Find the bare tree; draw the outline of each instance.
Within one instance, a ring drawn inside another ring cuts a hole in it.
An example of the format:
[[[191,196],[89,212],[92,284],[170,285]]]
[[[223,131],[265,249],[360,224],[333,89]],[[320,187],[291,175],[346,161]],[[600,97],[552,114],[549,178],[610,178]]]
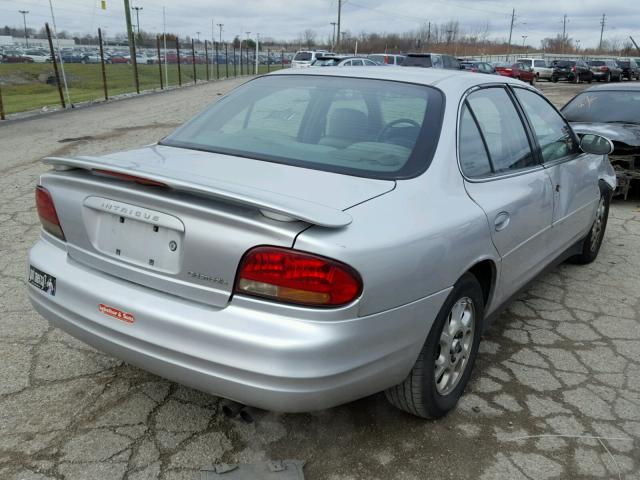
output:
[[[307,29],[301,34],[302,39],[302,43],[306,44],[307,48],[312,48],[316,43],[317,33],[312,29]]]

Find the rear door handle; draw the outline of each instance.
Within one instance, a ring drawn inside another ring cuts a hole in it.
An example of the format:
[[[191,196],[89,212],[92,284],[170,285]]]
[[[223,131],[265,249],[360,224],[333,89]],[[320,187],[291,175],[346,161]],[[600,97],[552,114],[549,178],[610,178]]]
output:
[[[495,230],[498,231],[504,230],[508,225],[510,222],[510,216],[508,212],[499,212],[494,221]]]

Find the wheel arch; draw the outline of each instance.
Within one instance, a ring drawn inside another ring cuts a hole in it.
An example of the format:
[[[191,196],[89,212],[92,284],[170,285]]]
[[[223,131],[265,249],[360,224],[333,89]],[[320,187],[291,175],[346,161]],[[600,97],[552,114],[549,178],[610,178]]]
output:
[[[465,273],[470,273],[474,275],[480,284],[483,292],[483,297],[485,309],[489,304],[494,294],[497,276],[497,267],[494,261],[490,259],[484,259],[479,261],[469,268]]]

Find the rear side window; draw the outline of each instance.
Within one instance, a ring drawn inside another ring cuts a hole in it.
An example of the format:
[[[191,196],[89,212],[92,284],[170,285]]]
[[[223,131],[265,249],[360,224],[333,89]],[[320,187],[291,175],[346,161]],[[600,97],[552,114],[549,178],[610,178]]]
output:
[[[470,94],[467,99],[468,104],[477,120],[488,149],[495,173],[505,173],[530,167],[537,164],[532,152],[523,123],[510,97],[503,87],[496,88],[486,88]]]
[[[492,171],[485,145],[477,125],[466,103],[462,110],[459,135],[459,158],[462,171],[467,177],[476,178],[490,175]]]

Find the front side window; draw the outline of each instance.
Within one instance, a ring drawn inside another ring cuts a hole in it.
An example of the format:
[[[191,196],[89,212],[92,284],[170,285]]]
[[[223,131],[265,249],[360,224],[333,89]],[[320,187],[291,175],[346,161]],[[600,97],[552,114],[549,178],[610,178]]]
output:
[[[535,60],[534,63],[535,67],[546,67],[546,63],[545,60]]]
[[[221,99],[195,118],[164,139],[160,144],[251,158],[303,167],[375,178],[404,178],[417,175],[428,166],[439,137],[444,101],[442,93],[433,87],[381,80],[336,77],[321,75],[277,75],[259,78],[247,83]]]
[[[495,173],[506,173],[530,167],[537,164],[532,152],[524,126],[516,109],[510,97],[504,88],[500,87],[482,89],[469,95],[467,101],[477,121],[487,146]]]
[[[515,88],[515,93],[527,116],[533,129],[542,153],[543,161],[548,162],[556,160],[578,153],[578,146],[568,125],[562,117],[542,98],[534,92],[520,88]]]

